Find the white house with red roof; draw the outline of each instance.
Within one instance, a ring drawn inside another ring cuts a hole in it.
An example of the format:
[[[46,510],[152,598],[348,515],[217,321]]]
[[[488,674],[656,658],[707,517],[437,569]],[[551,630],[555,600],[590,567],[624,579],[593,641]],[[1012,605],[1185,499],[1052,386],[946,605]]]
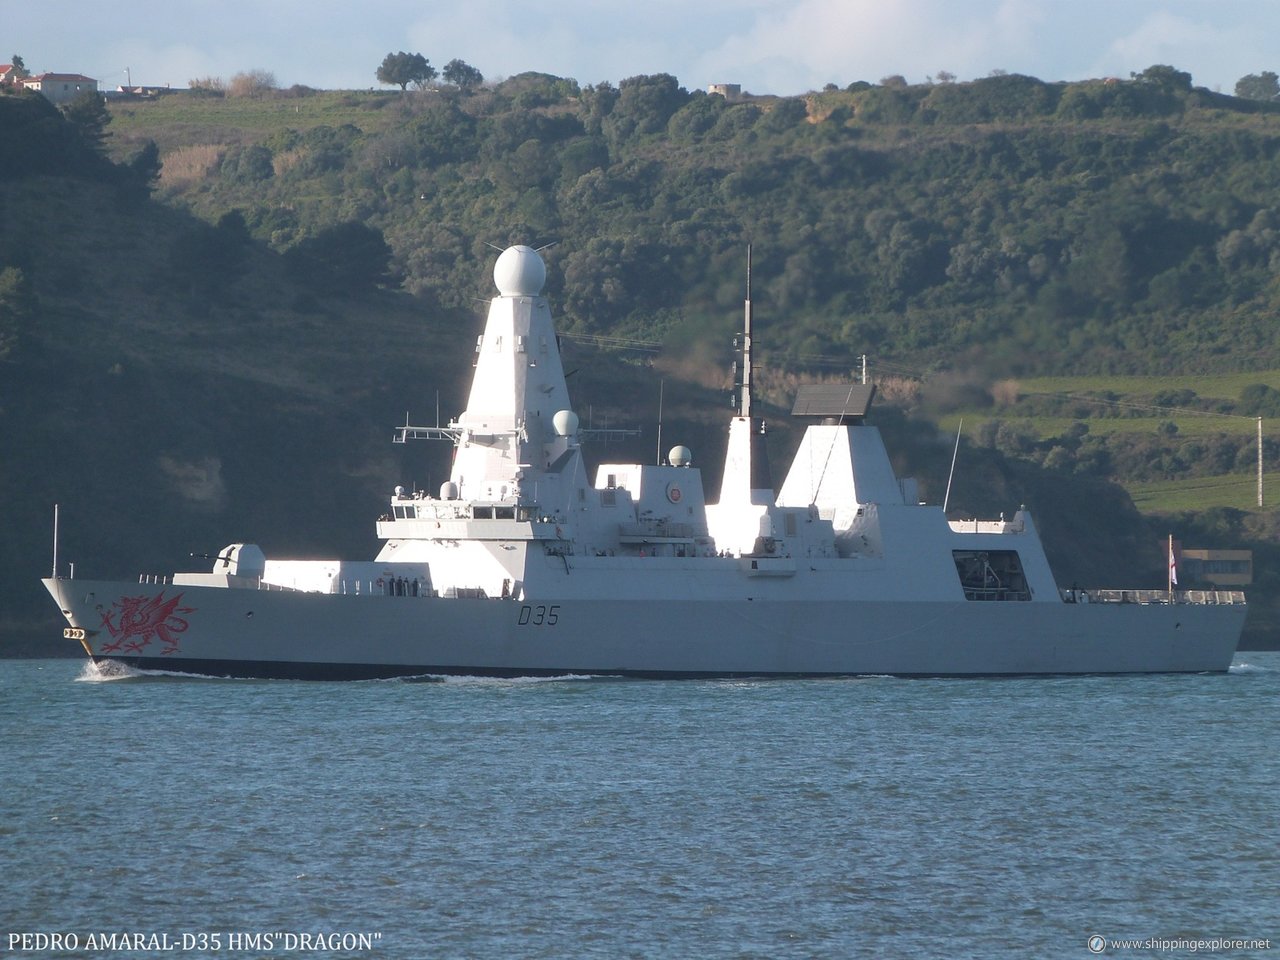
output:
[[[37,76],[28,77],[19,81],[26,89],[38,92],[55,104],[69,102],[87,91],[98,92],[98,81],[79,74],[45,73]]]

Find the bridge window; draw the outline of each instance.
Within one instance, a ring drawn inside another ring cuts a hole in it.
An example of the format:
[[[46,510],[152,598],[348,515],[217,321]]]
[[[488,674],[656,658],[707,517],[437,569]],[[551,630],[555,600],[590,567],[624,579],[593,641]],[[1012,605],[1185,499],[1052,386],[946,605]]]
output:
[[[953,556],[959,578],[967,600],[976,601],[1029,601],[1031,596],[1017,551],[1007,550],[977,551],[973,550],[954,550]]]

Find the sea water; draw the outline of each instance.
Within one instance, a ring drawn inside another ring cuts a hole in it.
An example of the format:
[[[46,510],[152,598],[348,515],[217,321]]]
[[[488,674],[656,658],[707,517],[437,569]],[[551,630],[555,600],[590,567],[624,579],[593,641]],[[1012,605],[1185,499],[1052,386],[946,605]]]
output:
[[[17,956],[492,958],[1085,957],[1096,954],[1258,956],[1280,947],[1280,653],[1245,653],[1226,674],[1025,679],[892,679],[649,682],[589,679],[334,683],[223,681],[167,676],[105,676],[79,661],[0,661],[0,955]]]

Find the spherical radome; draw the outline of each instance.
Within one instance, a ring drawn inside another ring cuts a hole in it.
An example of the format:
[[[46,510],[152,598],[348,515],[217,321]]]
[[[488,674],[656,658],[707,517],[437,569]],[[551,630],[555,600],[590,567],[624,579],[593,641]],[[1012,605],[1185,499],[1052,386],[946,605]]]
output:
[[[566,437],[576,434],[579,424],[579,418],[573,411],[565,409],[557,412],[552,419],[553,428],[557,436]]]
[[[668,456],[668,460],[671,465],[683,467],[690,464],[692,460],[692,454],[690,448],[683,445],[677,445],[670,450]]]
[[[447,501],[457,500],[459,497],[459,489],[457,484],[452,481],[446,481],[441,485],[440,492],[440,499]]]
[[[537,251],[525,245],[515,245],[504,250],[495,263],[494,272],[494,281],[502,296],[536,296],[541,293],[546,279],[546,270],[544,262]]]

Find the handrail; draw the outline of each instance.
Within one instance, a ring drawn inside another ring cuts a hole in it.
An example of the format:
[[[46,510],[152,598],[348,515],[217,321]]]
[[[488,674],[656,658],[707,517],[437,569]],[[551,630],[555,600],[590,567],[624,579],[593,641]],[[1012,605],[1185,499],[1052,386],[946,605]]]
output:
[[[1155,604],[1225,605],[1243,605],[1247,602],[1243,591],[1192,590],[1173,591],[1154,589],[1096,589],[1086,590],[1063,591],[1065,601],[1075,596],[1079,602]]]

